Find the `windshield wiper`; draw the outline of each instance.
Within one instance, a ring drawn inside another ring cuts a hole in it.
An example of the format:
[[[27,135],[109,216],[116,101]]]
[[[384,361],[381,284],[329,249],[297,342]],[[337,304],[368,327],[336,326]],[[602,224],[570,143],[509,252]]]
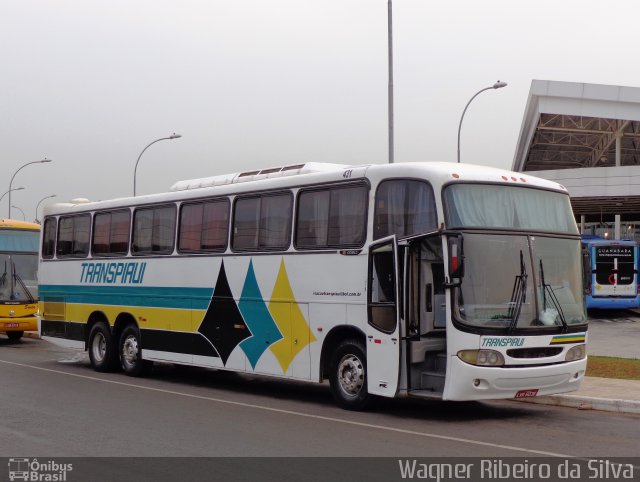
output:
[[[522,250],[520,250],[520,274],[515,276],[515,278],[509,305],[508,316],[511,320],[508,331],[510,334],[516,328],[522,306],[526,300],[526,285],[528,276],[527,274]]]
[[[10,269],[11,273],[9,274],[10,284],[10,289],[9,300],[14,302],[17,298],[16,293],[16,285],[20,287],[26,296],[28,303],[34,303],[35,299],[26,285],[20,276],[18,275],[14,260],[9,257]],[[0,278],[0,286],[4,286],[7,280],[7,261],[5,261],[5,270],[3,274]]]
[[[563,328],[563,332],[566,332],[568,327],[562,308],[552,287],[550,284],[546,284],[545,281],[543,263],[541,258],[539,262],[540,268],[540,276],[543,290],[542,288],[543,311],[546,311],[547,307],[547,295],[551,300],[562,324]]]

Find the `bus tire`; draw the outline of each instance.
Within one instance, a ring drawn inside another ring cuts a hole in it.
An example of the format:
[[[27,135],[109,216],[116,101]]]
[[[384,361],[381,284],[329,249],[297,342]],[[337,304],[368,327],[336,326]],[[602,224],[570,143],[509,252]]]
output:
[[[142,354],[140,332],[136,326],[129,324],[122,332],[120,337],[118,350],[121,368],[127,376],[138,377],[148,375],[152,367],[152,362],[143,359]]]
[[[329,378],[331,390],[334,398],[338,405],[349,410],[364,410],[370,407],[374,397],[368,393],[367,386],[366,361],[366,353],[363,345],[359,340],[349,339],[339,343],[332,353]]]
[[[24,331],[13,331],[9,332],[6,332],[7,336],[8,336],[9,340],[13,341],[17,341],[21,339],[24,333]]]
[[[88,341],[88,351],[91,364],[94,370],[98,372],[108,372],[113,371],[116,367],[117,354],[114,340],[110,328],[106,323],[98,322],[91,328]]]

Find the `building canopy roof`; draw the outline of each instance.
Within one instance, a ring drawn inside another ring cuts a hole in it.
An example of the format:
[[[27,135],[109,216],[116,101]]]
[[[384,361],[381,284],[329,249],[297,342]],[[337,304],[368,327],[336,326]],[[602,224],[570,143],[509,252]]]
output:
[[[621,137],[621,166],[640,165],[640,88],[579,83],[533,80],[514,158],[513,171],[531,171],[616,166],[616,137]]]

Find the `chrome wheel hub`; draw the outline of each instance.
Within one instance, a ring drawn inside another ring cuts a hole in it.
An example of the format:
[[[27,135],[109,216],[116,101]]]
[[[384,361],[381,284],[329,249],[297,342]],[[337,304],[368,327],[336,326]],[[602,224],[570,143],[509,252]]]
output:
[[[348,354],[341,359],[338,366],[338,380],[341,390],[347,395],[351,397],[357,396],[364,384],[364,368],[363,364],[359,358],[352,354]]]
[[[131,335],[126,338],[123,344],[122,349],[122,357],[123,361],[128,367],[132,367],[136,364],[138,357],[138,344],[137,340],[135,336]]]

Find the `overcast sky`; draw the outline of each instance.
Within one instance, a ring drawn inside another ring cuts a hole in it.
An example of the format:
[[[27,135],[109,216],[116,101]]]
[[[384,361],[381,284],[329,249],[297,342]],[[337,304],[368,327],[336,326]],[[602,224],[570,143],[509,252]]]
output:
[[[14,172],[24,163],[48,157],[54,162],[29,166],[17,173],[12,187],[25,186],[24,190],[12,193],[12,203],[25,211],[27,220],[34,220],[37,201],[53,193],[61,201],[81,196],[96,200],[132,195],[134,163],[144,147],[153,140],[177,132],[183,138],[155,143],[143,154],[138,170],[138,194],[167,191],[174,181],[311,160],[351,164],[387,162],[387,0],[3,0],[0,21],[0,165],[5,193]],[[532,78],[640,87],[640,70],[636,58],[638,1],[597,2],[589,0],[479,1],[393,0],[396,162],[429,160],[455,162],[458,121],[466,103],[475,92],[499,79],[508,82],[508,88],[481,93],[467,110],[462,131],[462,160],[466,162],[510,168]],[[0,204],[0,216],[8,215],[7,195]]]

